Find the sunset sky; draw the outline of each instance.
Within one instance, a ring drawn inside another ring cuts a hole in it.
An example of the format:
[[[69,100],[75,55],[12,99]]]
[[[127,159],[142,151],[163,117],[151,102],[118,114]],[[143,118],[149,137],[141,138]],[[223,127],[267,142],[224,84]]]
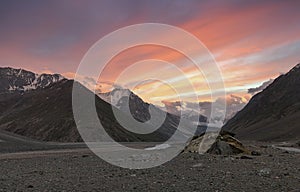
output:
[[[280,74],[286,72],[300,61],[300,1],[294,0],[279,0],[249,1],[231,0],[225,1],[157,0],[127,0],[117,1],[109,0],[105,1],[97,0],[48,0],[22,1],[2,0],[0,8],[0,66],[7,66],[26,69],[37,72],[60,73],[67,77],[72,78],[78,66],[84,55],[92,45],[102,37],[119,28],[140,23],[162,23],[180,27],[194,35],[205,44],[214,56],[223,75],[227,93],[249,98],[248,89],[258,87],[264,82],[276,77]],[[118,74],[133,62],[137,62],[142,59],[156,59],[181,62],[187,74],[203,94],[202,100],[209,100],[208,86],[203,83],[201,75],[184,65],[185,61],[181,55],[169,49],[152,46],[131,48],[116,57],[107,68],[107,72],[101,78],[102,83],[109,84],[117,78]],[[171,89],[166,86],[160,86],[159,93],[154,94],[150,92],[157,82],[146,82],[133,90],[150,102],[155,102],[155,98],[161,100],[176,100]],[[148,73],[155,72],[153,68],[161,72],[160,65],[145,63],[144,66],[131,71],[132,76],[123,81],[120,86],[130,88],[130,84]],[[164,72],[166,78],[175,79],[174,75]]]

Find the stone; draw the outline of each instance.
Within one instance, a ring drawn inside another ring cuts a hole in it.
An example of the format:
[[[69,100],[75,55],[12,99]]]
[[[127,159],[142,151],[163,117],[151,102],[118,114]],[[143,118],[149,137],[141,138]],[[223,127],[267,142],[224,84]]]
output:
[[[269,176],[271,173],[271,169],[269,168],[266,168],[259,170],[258,175],[261,176]]]
[[[254,159],[252,157],[246,156],[241,156],[240,159]]]
[[[184,152],[199,153],[201,154],[206,153],[214,154],[219,155],[233,155],[243,153],[250,155],[252,153],[248,149],[243,146],[243,144],[231,135],[230,134],[220,135],[216,134],[218,133],[208,133],[206,134],[201,136],[197,136],[193,137],[184,150]]]
[[[234,151],[233,149],[227,142],[223,141],[216,141],[207,152],[207,153],[219,155],[234,155]]]
[[[251,154],[251,155],[256,156],[261,156],[261,153],[256,151],[252,151]]]
[[[33,188],[33,185],[28,185],[27,188]]]

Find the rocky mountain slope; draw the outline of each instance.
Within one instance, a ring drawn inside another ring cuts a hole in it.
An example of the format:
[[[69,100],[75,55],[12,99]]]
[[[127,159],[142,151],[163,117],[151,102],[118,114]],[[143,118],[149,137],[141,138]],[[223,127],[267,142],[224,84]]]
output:
[[[300,138],[300,63],[286,74],[280,76],[264,90],[253,97],[247,105],[230,120],[227,123],[223,128],[224,130],[228,130],[236,133],[238,138],[250,140],[262,140],[266,141],[283,140],[294,140]]]
[[[202,135],[206,131],[208,122],[207,117],[204,116],[192,110],[182,110],[184,111],[179,110],[175,107],[170,106],[166,104],[166,108],[161,108],[152,104],[147,103],[143,101],[140,97],[128,89],[116,88],[111,91],[106,93],[100,93],[98,94],[102,99],[116,107],[122,111],[126,113],[130,113],[136,120],[141,122],[145,122],[151,119],[150,110],[155,114],[160,114],[162,115],[167,112],[170,118],[174,122],[180,122],[180,116],[190,125],[188,126],[194,127],[196,124],[198,127],[195,134],[198,135]],[[129,103],[129,108],[128,106]]]
[[[157,110],[159,110],[153,105],[149,104],[145,102],[139,97],[128,89],[124,89],[116,88],[110,92],[104,93],[100,93],[98,94],[102,99],[116,107],[122,111],[127,113],[131,113],[135,119],[141,122],[145,122],[149,120],[150,120],[151,117],[149,112],[149,108],[150,106]],[[129,104],[129,107],[127,107],[127,104]],[[176,118],[175,115],[174,118]]]
[[[7,67],[5,68],[0,68],[0,93],[5,93],[10,92],[8,93],[17,92],[22,92],[37,89],[44,88],[52,84],[60,81],[66,78],[58,74],[36,74],[32,72],[21,69],[15,69]]]
[[[21,70],[17,70],[8,68],[2,69],[0,77],[3,86],[0,101],[0,129],[43,141],[55,141],[68,142],[81,141],[81,138],[77,130],[73,116],[72,105],[72,95],[73,81],[71,80],[56,78],[49,75],[43,75],[38,77],[33,73]],[[143,141],[154,142],[164,141],[171,137],[175,131],[180,120],[173,115],[169,114],[161,127],[152,133],[148,134],[136,134],[125,129],[116,121],[112,110],[112,106],[95,95],[96,101],[96,106],[99,118],[108,133],[117,141]],[[141,121],[146,121],[147,116],[135,115]],[[81,85],[84,92],[94,94]],[[25,89],[29,86],[36,85],[34,89]],[[48,77],[52,81],[45,82],[45,78],[41,77]],[[8,90],[14,85],[14,90]],[[128,114],[124,113],[125,118]]]

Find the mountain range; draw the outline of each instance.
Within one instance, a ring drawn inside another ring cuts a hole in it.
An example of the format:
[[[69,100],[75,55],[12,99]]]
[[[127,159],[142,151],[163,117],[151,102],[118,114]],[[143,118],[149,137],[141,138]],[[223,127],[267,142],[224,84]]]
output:
[[[174,115],[177,118],[181,116],[182,117],[186,119],[187,119],[193,123],[198,124],[203,123],[207,123],[207,117],[204,116],[192,110],[178,110],[178,108],[171,106],[170,106],[165,103],[166,108],[153,105],[154,104],[144,102],[141,98],[130,90],[128,89],[116,88],[112,90],[112,91],[104,93],[98,93],[98,94],[102,99],[116,107],[122,111],[126,112],[128,104],[129,102],[129,108],[130,112],[133,116],[133,117],[142,122],[144,122],[150,119],[151,118],[150,113],[148,113],[150,107],[152,111],[164,111]],[[125,101],[129,101],[128,103]]]
[[[35,139],[46,141],[74,142],[82,140],[77,130],[73,116],[72,105],[72,92],[73,84],[77,82],[63,78],[59,75],[48,75],[44,74],[40,75],[24,70],[9,68],[0,68],[0,84],[2,88],[0,92],[0,129]],[[96,107],[100,121],[110,136],[118,142],[133,141],[161,142],[170,138],[176,130],[178,124],[180,119],[174,115],[166,113],[166,118],[162,125],[155,131],[149,134],[137,134],[124,129],[116,120],[112,111],[113,106],[96,95],[94,95],[96,99]],[[136,98],[139,102],[135,105],[139,107],[139,112],[135,110],[134,117],[140,121],[146,121],[149,116],[149,105]],[[94,94],[80,84],[82,90],[90,94]],[[124,112],[121,112],[125,118],[129,115]]]
[[[118,142],[131,141],[135,141],[162,142],[170,138],[176,130],[180,120],[180,116],[188,122],[187,126],[198,124],[198,129],[195,133],[199,135],[205,132],[208,123],[206,114],[210,113],[211,102],[190,103],[185,103],[184,108],[178,108],[178,103],[174,102],[165,102],[166,110],[143,101],[138,95],[127,89],[118,88],[106,93],[100,93],[96,95],[79,83],[65,78],[58,74],[36,74],[32,72],[21,69],[6,68],[0,68],[0,130],[8,131],[17,134],[39,140],[48,141],[71,142],[82,141],[81,137],[77,130],[72,109],[72,90],[74,83],[78,84],[86,93],[95,95],[96,103],[96,107],[99,119],[109,135]],[[230,96],[230,102],[226,109],[229,111],[227,118],[234,116],[224,125],[223,130],[235,133],[238,138],[250,140],[283,140],[298,139],[300,135],[299,127],[300,123],[300,63],[288,73],[280,76],[261,92],[253,96],[247,105],[240,97]],[[166,118],[162,125],[155,132],[148,134],[140,134],[134,133],[123,128],[114,117],[113,109],[118,111],[125,117],[131,114],[138,122],[143,122],[148,126],[154,126],[148,122],[151,118],[150,111],[163,115],[165,114]],[[200,106],[205,113],[193,111],[192,109],[195,104]],[[219,100],[215,103],[222,102],[226,102],[223,100]],[[243,109],[237,113],[236,109]],[[127,100],[129,103],[129,108],[127,105]]]

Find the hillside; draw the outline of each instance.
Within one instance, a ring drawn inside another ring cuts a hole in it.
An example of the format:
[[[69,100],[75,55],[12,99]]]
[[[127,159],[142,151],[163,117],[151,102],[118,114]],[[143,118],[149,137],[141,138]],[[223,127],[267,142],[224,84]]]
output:
[[[46,141],[74,142],[82,140],[77,130],[73,116],[72,105],[72,96],[73,80],[69,80],[63,79],[56,82],[50,83],[47,86],[26,91],[17,89],[19,91],[2,91],[0,99],[0,129],[35,139]],[[156,131],[150,134],[141,135],[128,131],[118,124],[114,117],[112,110],[112,106],[108,103],[104,101],[97,96],[95,96],[96,100],[96,105],[99,118],[109,134],[117,141],[121,142],[124,141],[165,141],[173,134],[176,129],[179,119],[170,114],[167,114],[167,118],[162,126]],[[4,82],[17,82],[6,80],[6,76],[2,74],[0,79]],[[83,90],[90,94],[94,94],[84,87]],[[9,76],[9,80],[14,77]],[[128,115],[124,113],[124,118]],[[23,87],[24,83],[19,86]],[[24,82],[32,82],[31,80]],[[21,79],[20,82],[25,81]]]
[[[248,140],[279,141],[300,139],[300,63],[286,74],[280,76],[264,90],[253,97],[246,106],[231,119],[227,122],[223,128],[224,130],[228,130],[234,132],[238,138]]]

